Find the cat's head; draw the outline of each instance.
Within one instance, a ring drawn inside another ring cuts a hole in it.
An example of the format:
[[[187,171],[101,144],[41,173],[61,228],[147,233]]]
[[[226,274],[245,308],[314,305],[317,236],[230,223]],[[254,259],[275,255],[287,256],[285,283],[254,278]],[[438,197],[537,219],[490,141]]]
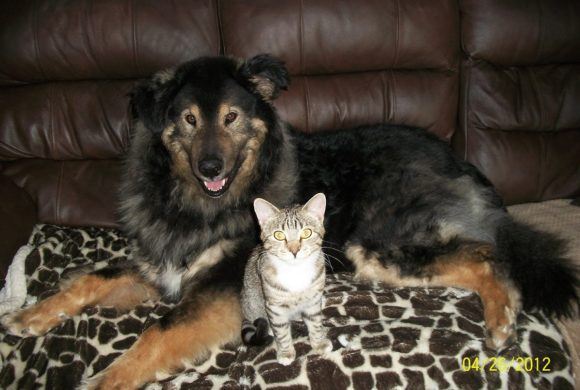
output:
[[[279,209],[264,199],[258,198],[254,201],[254,208],[261,230],[261,238],[263,242],[265,251],[285,261],[292,263],[306,259],[313,254],[320,251],[324,234],[324,215],[326,207],[326,196],[322,193],[317,193],[304,205],[283,209]]]

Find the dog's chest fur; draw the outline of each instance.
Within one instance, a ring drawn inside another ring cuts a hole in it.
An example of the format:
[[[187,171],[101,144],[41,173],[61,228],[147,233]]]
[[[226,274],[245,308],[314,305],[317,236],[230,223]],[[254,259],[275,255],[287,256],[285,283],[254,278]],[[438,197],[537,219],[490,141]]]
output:
[[[226,256],[234,250],[237,244],[237,240],[232,240],[222,239],[215,244],[210,246],[197,255],[192,257],[188,263],[181,266],[177,266],[170,262],[166,263],[146,273],[149,279],[159,286],[166,297],[175,299],[179,297],[183,286],[186,282],[195,279],[198,274],[209,269],[218,263]]]

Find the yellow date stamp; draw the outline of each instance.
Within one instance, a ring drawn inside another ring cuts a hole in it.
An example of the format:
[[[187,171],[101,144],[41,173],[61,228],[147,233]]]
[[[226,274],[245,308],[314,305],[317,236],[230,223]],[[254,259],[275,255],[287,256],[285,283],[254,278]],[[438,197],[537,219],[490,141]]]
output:
[[[550,372],[551,359],[548,357],[538,358],[540,357],[492,357],[481,359],[478,357],[463,357],[461,365],[463,371],[477,371],[500,372],[506,372],[510,370],[513,370],[521,372]]]

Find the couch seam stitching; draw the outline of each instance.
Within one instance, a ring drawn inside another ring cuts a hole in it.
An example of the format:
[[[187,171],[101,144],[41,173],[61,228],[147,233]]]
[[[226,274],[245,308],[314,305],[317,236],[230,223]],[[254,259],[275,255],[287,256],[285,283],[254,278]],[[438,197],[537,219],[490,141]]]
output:
[[[400,7],[399,0],[395,0],[394,4],[395,6],[395,17],[396,21],[395,26],[396,24],[395,35],[395,51],[392,68],[395,68],[398,60],[399,50],[399,40],[400,18]]]
[[[38,11],[38,1],[36,1],[33,6],[34,6],[33,17],[33,25],[34,43],[36,58],[37,65],[44,80],[49,80],[42,66],[40,58],[40,52],[38,40],[38,16],[39,18]]]
[[[137,74],[140,74],[139,68],[137,60],[137,44],[136,23],[134,2],[132,0],[128,0],[129,6],[129,11],[131,15],[131,28],[133,45],[132,49],[133,57],[133,63]]]
[[[64,168],[64,161],[60,161],[60,166],[59,175],[57,183],[57,193],[55,209],[55,222],[60,225],[60,211],[59,213],[60,206],[62,183],[63,174]]]
[[[299,11],[300,29],[299,39],[300,49],[300,70],[302,74],[305,74],[306,72],[304,68],[304,38],[303,36],[304,32],[303,7],[303,0],[301,0],[300,3],[300,13]]]

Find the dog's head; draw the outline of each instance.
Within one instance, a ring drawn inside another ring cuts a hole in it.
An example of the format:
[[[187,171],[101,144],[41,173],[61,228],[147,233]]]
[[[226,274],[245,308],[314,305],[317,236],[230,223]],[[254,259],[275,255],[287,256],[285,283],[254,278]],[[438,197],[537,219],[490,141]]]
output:
[[[256,170],[257,156],[275,117],[271,103],[289,83],[288,73],[282,62],[268,55],[259,55],[244,62],[225,57],[204,57],[186,63],[173,70],[159,72],[150,79],[138,85],[131,94],[131,103],[133,114],[155,137],[159,136],[171,159],[171,170],[176,177],[210,198],[217,198],[235,189],[239,192],[244,191]]]

